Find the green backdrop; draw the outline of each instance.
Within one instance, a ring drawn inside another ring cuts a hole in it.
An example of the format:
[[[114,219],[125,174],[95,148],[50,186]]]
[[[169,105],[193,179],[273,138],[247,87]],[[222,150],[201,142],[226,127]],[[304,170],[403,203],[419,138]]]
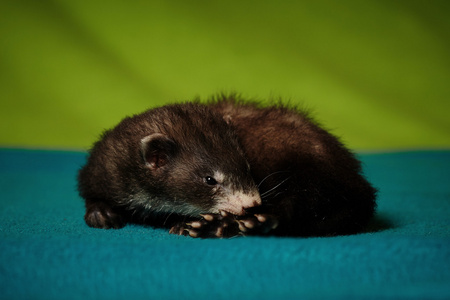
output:
[[[406,148],[448,148],[450,144],[450,1],[397,1],[393,0],[361,1],[116,1],[1,0],[0,9],[0,145],[12,147],[43,147],[87,149],[103,129],[112,126],[125,116],[165,103],[190,99],[197,96],[204,98],[219,92],[236,91],[247,97],[266,99],[280,97],[313,109],[317,119],[355,150],[378,150]]]

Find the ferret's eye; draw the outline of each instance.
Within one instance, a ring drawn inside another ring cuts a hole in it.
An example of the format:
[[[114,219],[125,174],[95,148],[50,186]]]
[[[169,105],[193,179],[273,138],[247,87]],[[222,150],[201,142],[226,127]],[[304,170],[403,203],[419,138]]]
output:
[[[206,176],[204,179],[206,184],[211,185],[216,185],[217,183],[216,179],[210,176]]]

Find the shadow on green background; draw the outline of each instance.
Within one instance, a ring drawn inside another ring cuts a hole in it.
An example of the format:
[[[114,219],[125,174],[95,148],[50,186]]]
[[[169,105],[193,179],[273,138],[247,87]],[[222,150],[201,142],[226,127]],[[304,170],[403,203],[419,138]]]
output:
[[[199,96],[204,99],[218,92],[235,91],[246,97],[262,99],[281,98],[314,109],[316,118],[352,148],[359,150],[450,147],[450,55],[450,1],[155,1],[28,1],[2,0],[0,6],[0,143],[4,146],[74,148],[87,149],[103,129],[113,126],[124,117],[164,103],[190,99]]]

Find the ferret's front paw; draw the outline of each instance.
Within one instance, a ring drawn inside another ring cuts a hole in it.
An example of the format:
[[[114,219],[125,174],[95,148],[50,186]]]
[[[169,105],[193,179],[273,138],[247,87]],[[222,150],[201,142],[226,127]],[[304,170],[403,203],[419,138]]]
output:
[[[247,215],[243,217],[239,217],[237,220],[241,234],[242,235],[264,235],[269,233],[278,227],[278,220],[275,216],[267,214],[255,214],[253,215]]]
[[[121,215],[117,214],[112,208],[107,205],[103,203],[99,202],[100,203],[93,203],[87,206],[85,217],[84,217],[86,222],[90,227],[108,229],[112,228],[116,229],[124,227],[125,223]]]
[[[227,238],[235,236],[240,235],[239,226],[234,215],[221,211],[220,214],[206,214],[202,215],[202,219],[196,220],[186,223],[179,223],[174,226],[170,229],[169,233],[190,236],[196,238]]]

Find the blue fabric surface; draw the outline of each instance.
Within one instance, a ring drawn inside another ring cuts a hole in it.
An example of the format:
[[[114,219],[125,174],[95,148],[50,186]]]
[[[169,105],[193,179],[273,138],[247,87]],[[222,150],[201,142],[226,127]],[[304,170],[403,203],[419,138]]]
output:
[[[76,171],[84,163],[85,153],[0,149],[0,299],[236,299],[350,299],[354,298],[375,299],[409,298],[450,299],[450,151],[412,152],[361,155],[367,177],[380,189],[377,218],[372,223],[370,232],[357,235],[327,238],[272,238],[252,237],[218,240],[202,240],[171,235],[165,230],[132,225],[119,230],[101,230],[87,227],[83,221],[84,206],[76,191]]]

